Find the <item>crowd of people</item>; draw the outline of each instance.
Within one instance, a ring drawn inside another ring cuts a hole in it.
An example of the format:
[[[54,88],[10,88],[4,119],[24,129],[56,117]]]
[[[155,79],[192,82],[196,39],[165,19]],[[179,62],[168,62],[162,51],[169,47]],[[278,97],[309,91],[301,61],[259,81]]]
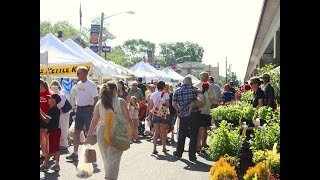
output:
[[[80,132],[84,132],[86,138],[83,144],[93,144],[93,137],[96,133],[98,146],[103,159],[106,179],[117,179],[119,171],[121,155],[125,151],[112,143],[108,143],[110,139],[106,140],[106,134],[108,123],[114,119],[110,118],[109,114],[123,125],[128,131],[127,141],[133,143],[140,140],[138,134],[150,137],[154,146],[149,148],[152,154],[158,154],[157,142],[160,138],[162,145],[162,152],[168,152],[166,145],[169,139],[167,135],[171,133],[170,141],[175,141],[174,134],[174,125],[178,126],[177,133],[177,147],[173,154],[177,159],[181,158],[184,151],[186,137],[190,138],[188,155],[191,162],[197,159],[196,153],[204,153],[209,146],[207,142],[207,132],[212,124],[211,109],[230,101],[241,99],[241,93],[252,89],[254,93],[252,103],[255,108],[264,105],[275,106],[273,88],[269,83],[270,77],[267,73],[261,77],[264,86],[260,89],[261,82],[260,78],[252,78],[242,86],[234,87],[233,82],[224,85],[222,90],[207,72],[200,73],[200,82],[194,85],[190,77],[185,77],[182,83],[169,84],[155,78],[150,82],[142,83],[143,79],[139,78],[128,85],[121,81],[116,82],[110,81],[98,86],[92,80],[88,79],[88,69],[84,67],[78,67],[77,72],[78,81],[72,88],[70,102],[75,109],[73,147],[73,152],[65,158],[69,160],[78,160],[78,151],[80,143]],[[48,161],[52,155],[55,159],[55,164],[50,168],[55,171],[59,171],[59,151],[68,147],[69,142],[68,130],[70,126],[70,113],[61,111],[68,100],[59,82],[55,80],[49,84],[40,78],[40,138],[41,156],[44,160],[39,170],[45,172],[49,170]]]

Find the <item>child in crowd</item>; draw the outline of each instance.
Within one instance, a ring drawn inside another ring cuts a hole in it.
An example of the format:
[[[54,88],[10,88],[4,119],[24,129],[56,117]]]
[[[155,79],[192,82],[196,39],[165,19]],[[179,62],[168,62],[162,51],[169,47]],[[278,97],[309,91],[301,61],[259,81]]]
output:
[[[138,134],[139,118],[138,116],[139,112],[139,106],[137,102],[137,98],[135,96],[131,96],[129,106],[129,115],[133,123],[136,133],[135,137],[132,137],[132,140],[135,141],[138,139]]]
[[[199,108],[203,107],[203,103],[205,102],[201,102],[200,98],[199,97],[198,95],[197,99],[190,103],[187,116],[191,116],[190,115],[193,109],[194,108],[198,107]],[[205,82],[203,83],[202,84],[202,91],[201,89],[197,89],[195,86],[193,89],[194,92],[202,93],[203,94],[208,91],[209,87],[207,84],[209,83]]]
[[[52,94],[47,96],[49,96],[48,104],[49,102],[50,108],[48,111],[48,114],[46,114],[40,109],[40,116],[42,120],[46,123],[48,127],[47,148],[45,158],[42,165],[40,167],[40,171],[42,172],[46,172],[50,169],[48,164],[50,157],[54,155],[56,163],[50,168],[55,171],[59,171],[60,169],[59,163],[60,153],[60,143],[61,131],[59,127],[60,111],[60,110],[57,106],[57,105],[61,100],[60,96],[57,94]]]

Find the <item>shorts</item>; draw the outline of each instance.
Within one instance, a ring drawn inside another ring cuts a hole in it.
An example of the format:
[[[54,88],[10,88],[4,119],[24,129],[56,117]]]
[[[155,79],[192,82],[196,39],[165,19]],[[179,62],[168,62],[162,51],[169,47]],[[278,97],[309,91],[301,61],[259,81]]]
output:
[[[151,124],[159,123],[162,124],[168,124],[168,120],[166,120],[154,115],[152,115],[151,120]]]
[[[59,128],[58,130],[51,132],[48,134],[47,145],[47,149],[49,154],[50,154],[60,151],[60,141],[61,133],[61,129]]]
[[[85,128],[88,133],[92,117],[93,110],[93,106],[86,106],[84,107],[77,107],[75,121],[75,130],[83,131],[84,126]]]
[[[200,127],[207,127],[211,126],[211,119],[212,119],[211,115],[201,114]]]
[[[48,128],[46,123],[40,118],[40,129],[47,129]]]

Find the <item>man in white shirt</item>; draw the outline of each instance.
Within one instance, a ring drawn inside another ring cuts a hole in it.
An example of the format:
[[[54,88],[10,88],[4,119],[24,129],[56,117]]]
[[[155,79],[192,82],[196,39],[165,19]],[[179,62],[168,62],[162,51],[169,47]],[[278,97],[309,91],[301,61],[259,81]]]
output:
[[[84,127],[87,133],[89,130],[90,125],[95,104],[97,103],[98,99],[98,93],[97,88],[95,83],[87,78],[88,73],[88,69],[85,67],[78,67],[77,72],[77,76],[79,81],[73,90],[72,94],[75,95],[76,103],[77,111],[76,109],[75,127],[73,143],[74,145],[74,151],[70,156],[66,157],[67,159],[76,160],[78,159],[78,149],[80,141],[80,134]]]

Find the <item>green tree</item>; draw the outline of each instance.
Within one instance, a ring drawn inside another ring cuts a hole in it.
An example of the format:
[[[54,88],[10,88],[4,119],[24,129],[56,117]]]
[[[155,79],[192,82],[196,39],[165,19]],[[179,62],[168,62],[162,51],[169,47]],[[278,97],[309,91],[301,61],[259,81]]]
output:
[[[128,55],[126,55],[121,46],[115,46],[117,47],[113,47],[111,51],[108,55],[108,60],[115,62],[115,63],[124,67],[131,67],[130,64],[131,66]]]
[[[182,63],[187,61],[198,62],[202,62],[203,52],[204,54],[204,49],[196,43],[192,43],[187,41],[187,42],[166,43],[161,43],[160,46],[161,50],[159,54],[163,56],[163,61],[162,59],[161,65],[166,66],[168,66],[174,63],[175,63],[176,58],[177,59],[177,63]],[[182,58],[181,57],[185,56],[190,56],[190,58]],[[177,58],[181,58],[181,59],[179,59]]]
[[[239,86],[240,84],[240,83],[235,72],[231,72],[231,75],[230,73],[226,76],[228,77],[227,80],[228,84],[230,81],[233,81],[234,87]],[[225,76],[223,76],[219,75],[219,83],[221,86],[222,88],[226,83]]]
[[[70,24],[66,21],[59,21],[53,24],[49,21],[40,21],[40,36],[42,37],[49,33],[51,33],[56,36],[58,35],[58,31],[62,31],[63,32],[63,36],[67,36],[80,35],[80,31],[71,24]]]
[[[134,58],[144,59],[142,58],[146,56],[148,50],[153,50],[154,52],[155,47],[155,43],[149,42],[151,41],[147,41],[140,39],[132,39],[124,42],[122,47],[126,53],[126,54],[130,56],[130,58],[136,59]]]
[[[54,35],[53,30],[53,26],[51,22],[49,21],[40,21],[40,37],[42,37],[49,33],[53,33]]]

